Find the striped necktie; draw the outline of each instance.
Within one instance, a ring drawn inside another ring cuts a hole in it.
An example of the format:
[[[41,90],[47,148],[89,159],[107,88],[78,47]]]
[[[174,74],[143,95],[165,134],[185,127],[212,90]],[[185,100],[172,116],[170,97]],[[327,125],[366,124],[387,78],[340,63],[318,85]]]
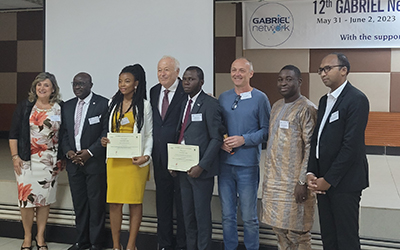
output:
[[[80,100],[78,104],[76,116],[75,120],[74,131],[74,135],[77,136],[79,132],[80,124],[81,123],[83,107],[85,103],[83,100]]]

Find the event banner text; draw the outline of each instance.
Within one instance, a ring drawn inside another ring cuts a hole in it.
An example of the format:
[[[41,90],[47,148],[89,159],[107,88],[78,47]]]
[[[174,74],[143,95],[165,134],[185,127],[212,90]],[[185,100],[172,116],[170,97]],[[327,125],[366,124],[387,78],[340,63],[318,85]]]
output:
[[[270,1],[243,3],[243,45],[244,49],[293,48],[387,48],[400,47],[400,0],[318,0],[312,1],[299,0],[295,1],[286,1],[274,2]]]

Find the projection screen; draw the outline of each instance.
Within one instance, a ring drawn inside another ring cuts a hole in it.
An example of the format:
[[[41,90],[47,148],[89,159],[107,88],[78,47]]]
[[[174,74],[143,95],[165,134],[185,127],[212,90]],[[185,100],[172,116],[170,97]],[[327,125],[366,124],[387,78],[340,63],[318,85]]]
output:
[[[157,64],[162,55],[172,55],[180,61],[180,77],[187,66],[196,65],[202,68],[205,74],[205,82],[203,89],[209,93],[213,93],[213,77],[214,71],[213,48],[214,32],[213,28],[214,0],[140,0],[119,0],[115,1],[95,0],[47,0],[45,4],[45,70],[55,74],[60,86],[63,100],[73,97],[71,83],[74,75],[83,71],[92,74],[94,86],[91,90],[110,99],[117,90],[118,75],[124,66],[139,63],[143,66],[146,72],[148,90],[157,83]]]

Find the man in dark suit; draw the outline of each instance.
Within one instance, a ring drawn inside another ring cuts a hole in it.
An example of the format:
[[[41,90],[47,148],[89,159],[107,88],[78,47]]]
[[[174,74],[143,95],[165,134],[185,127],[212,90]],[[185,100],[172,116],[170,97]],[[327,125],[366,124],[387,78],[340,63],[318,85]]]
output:
[[[181,112],[180,121],[177,132],[177,143],[187,145],[195,145],[199,146],[200,160],[198,164],[194,166],[188,166],[189,171],[179,173],[187,243],[187,249],[194,249],[202,250],[211,249],[212,239],[211,201],[214,184],[214,177],[219,173],[219,149],[223,142],[222,120],[221,109],[219,105],[218,100],[206,94],[202,90],[202,86],[204,82],[204,73],[199,67],[191,66],[186,69],[182,79],[182,83],[185,93],[188,95],[186,105],[183,104]]]
[[[368,187],[368,165],[365,147],[365,129],[367,124],[369,111],[369,103],[367,97],[359,90],[350,84],[347,80],[347,76],[350,71],[350,65],[346,56],[340,53],[333,53],[326,56],[322,61],[318,71],[324,84],[331,89],[329,93],[321,98],[319,104],[317,122],[311,142],[310,160],[308,164],[307,183],[309,188],[318,194],[318,206],[323,246],[325,250],[340,250],[349,249],[353,250],[360,249],[359,231],[359,206],[362,190]]]
[[[171,143],[175,142],[175,134],[179,121],[180,110],[182,103],[186,100],[187,96],[183,90],[181,81],[178,77],[179,73],[179,62],[174,58],[170,56],[164,56],[158,63],[157,72],[159,83],[152,87],[150,91],[150,96],[153,114],[153,147],[152,156],[154,168],[154,175],[156,187],[156,206],[158,221],[157,227],[158,245],[159,249],[173,250],[173,207],[175,202],[177,224],[176,249],[186,249],[186,241],[184,227],[181,197],[178,177],[172,177],[167,168],[167,143]]]
[[[107,130],[107,119],[108,99],[90,92],[93,85],[90,74],[82,72],[77,74],[72,81],[73,91],[76,96],[65,103],[62,108],[62,125],[64,129],[62,145],[63,152],[67,155],[67,169],[70,187],[76,218],[75,220],[77,232],[77,236],[76,243],[69,248],[69,250],[77,250],[90,248],[94,250],[101,249],[104,241],[104,233],[106,194],[105,153],[105,148],[101,146],[100,139],[106,136]]]

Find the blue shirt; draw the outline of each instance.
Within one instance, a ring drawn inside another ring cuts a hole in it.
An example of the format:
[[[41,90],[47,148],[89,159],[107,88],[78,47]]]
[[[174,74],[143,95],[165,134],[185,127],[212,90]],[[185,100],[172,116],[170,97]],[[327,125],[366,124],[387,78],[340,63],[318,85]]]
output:
[[[269,120],[271,108],[268,98],[264,93],[254,88],[251,92],[251,97],[244,97],[239,100],[235,109],[232,109],[233,105],[237,96],[236,92],[232,89],[225,92],[220,95],[219,100],[222,110],[223,120],[228,132],[228,136],[232,136],[236,135],[243,136],[245,140],[245,144],[240,147],[234,149],[234,153],[233,155],[222,150],[221,151],[220,159],[222,163],[238,166],[258,166],[260,161],[261,145],[262,143],[267,141],[268,137]]]

